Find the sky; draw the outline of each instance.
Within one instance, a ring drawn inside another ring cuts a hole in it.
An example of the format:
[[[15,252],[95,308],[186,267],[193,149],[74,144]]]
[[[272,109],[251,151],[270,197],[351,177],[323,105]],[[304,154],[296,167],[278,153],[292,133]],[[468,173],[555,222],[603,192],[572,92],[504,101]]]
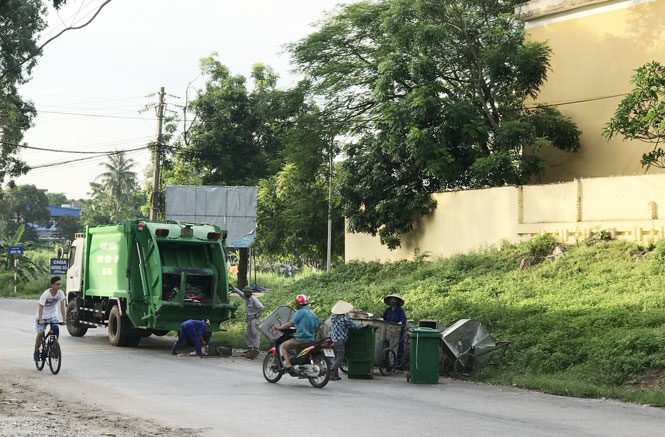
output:
[[[157,123],[154,110],[139,112],[145,105],[157,103],[156,94],[161,86],[165,87],[167,103],[184,104],[186,89],[192,97],[206,82],[199,74],[199,60],[216,52],[220,61],[234,74],[249,75],[253,64],[260,62],[271,66],[279,73],[281,86],[292,86],[298,78],[283,45],[299,40],[316,29],[312,26],[341,3],[349,3],[353,0],[112,0],[86,28],[66,32],[47,46],[32,73],[32,80],[20,88],[22,95],[34,103],[39,114],[23,139],[28,146],[77,151],[105,151],[137,148],[155,139]],[[103,170],[104,157],[41,168],[37,167],[84,157],[86,155],[24,150],[19,154],[33,169],[26,175],[16,179],[17,184],[33,184],[54,193],[63,192],[71,199],[87,198],[90,184]],[[48,20],[49,26],[40,36],[41,43],[71,23],[79,25],[87,21],[104,0],[71,0],[57,14],[51,9]],[[151,158],[147,150],[128,153],[136,162],[135,170],[143,183],[145,169]]]

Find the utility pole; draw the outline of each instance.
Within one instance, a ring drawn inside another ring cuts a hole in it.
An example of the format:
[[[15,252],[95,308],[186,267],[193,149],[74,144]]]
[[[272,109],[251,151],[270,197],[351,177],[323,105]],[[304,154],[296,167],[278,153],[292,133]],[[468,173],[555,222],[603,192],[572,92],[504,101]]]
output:
[[[333,161],[332,144],[329,151],[329,181],[328,214],[327,242],[327,257],[326,270],[329,274],[331,265],[332,224],[332,188],[333,166]]]
[[[159,102],[156,108],[158,122],[157,129],[157,136],[154,151],[154,161],[153,186],[151,204],[150,220],[158,220],[159,201],[159,191],[160,169],[160,156],[162,141],[162,130],[164,111],[164,87],[161,87],[159,93]]]

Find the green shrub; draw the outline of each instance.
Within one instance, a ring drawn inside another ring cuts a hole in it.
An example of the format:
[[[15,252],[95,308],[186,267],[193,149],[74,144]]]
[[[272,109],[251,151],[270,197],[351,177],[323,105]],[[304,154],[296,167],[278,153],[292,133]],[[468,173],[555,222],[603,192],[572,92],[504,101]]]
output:
[[[539,258],[543,258],[551,254],[554,248],[558,243],[555,237],[551,235],[547,234],[542,234],[526,242],[525,247],[526,247],[527,253],[530,257]]]

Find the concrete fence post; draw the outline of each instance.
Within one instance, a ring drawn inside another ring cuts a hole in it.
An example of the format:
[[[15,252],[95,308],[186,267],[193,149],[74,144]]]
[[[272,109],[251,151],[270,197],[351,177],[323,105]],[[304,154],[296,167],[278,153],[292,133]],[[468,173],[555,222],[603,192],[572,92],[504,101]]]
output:
[[[581,179],[575,179],[576,185],[576,191],[577,195],[576,204],[576,221],[578,222],[582,222],[583,217],[583,213],[582,209],[583,205],[582,190],[582,183]]]

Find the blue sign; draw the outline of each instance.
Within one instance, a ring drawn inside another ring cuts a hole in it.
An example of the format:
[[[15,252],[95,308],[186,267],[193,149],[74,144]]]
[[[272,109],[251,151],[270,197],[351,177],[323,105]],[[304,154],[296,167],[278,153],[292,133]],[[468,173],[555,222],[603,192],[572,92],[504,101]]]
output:
[[[66,259],[52,258],[50,260],[50,274],[65,274],[67,273],[68,265],[68,260]]]
[[[11,255],[23,255],[23,246],[9,246],[8,249],[8,254]]]

